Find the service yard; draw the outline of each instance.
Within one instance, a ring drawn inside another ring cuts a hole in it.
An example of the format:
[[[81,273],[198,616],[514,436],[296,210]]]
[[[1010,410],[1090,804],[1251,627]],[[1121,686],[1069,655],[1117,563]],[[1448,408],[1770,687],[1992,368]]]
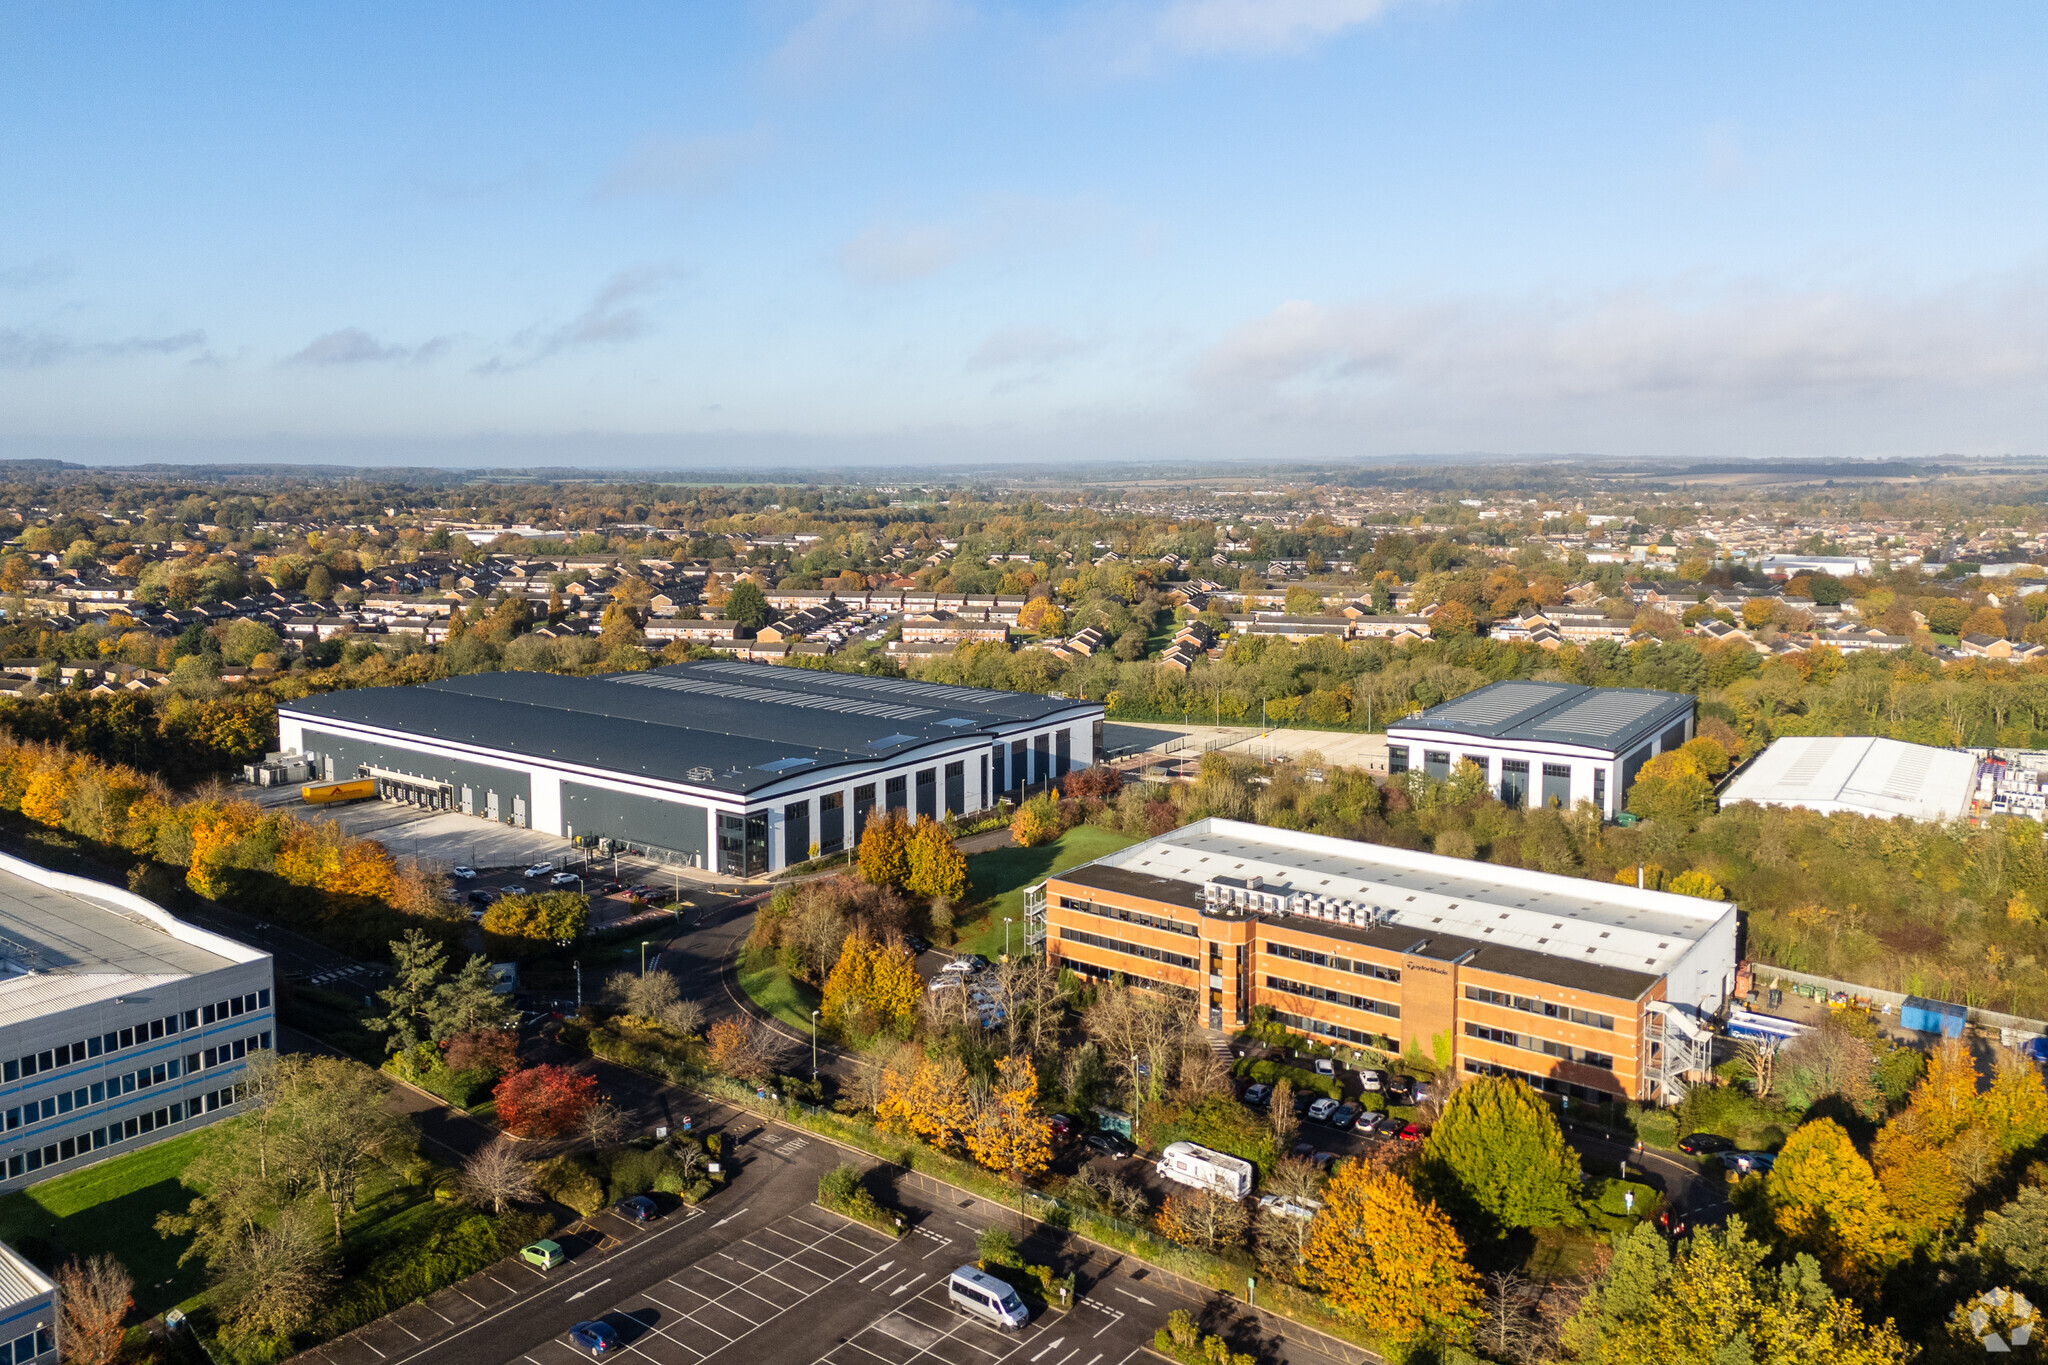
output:
[[[894,1240],[815,1205],[817,1178],[848,1154],[808,1134],[772,1126],[749,1132],[738,1150],[739,1172],[730,1187],[694,1210],[666,1201],[662,1218],[638,1225],[607,1211],[554,1238],[570,1253],[567,1263],[545,1273],[514,1258],[301,1357],[318,1365],[415,1365],[428,1360],[497,1365],[577,1365],[593,1354],[568,1338],[575,1323],[598,1319],[614,1329],[619,1345],[603,1354],[646,1365],[1114,1365],[1136,1358],[1173,1308],[1189,1308],[1269,1365],[1358,1365],[1364,1353],[1281,1324],[1137,1263],[1079,1243],[1077,1303],[1073,1310],[1040,1312],[1021,1331],[1003,1332],[953,1311],[944,1290],[950,1271],[973,1260],[976,1236],[994,1220],[1015,1228],[1015,1215],[942,1185],[900,1186],[892,1197],[913,1219],[910,1235]]]

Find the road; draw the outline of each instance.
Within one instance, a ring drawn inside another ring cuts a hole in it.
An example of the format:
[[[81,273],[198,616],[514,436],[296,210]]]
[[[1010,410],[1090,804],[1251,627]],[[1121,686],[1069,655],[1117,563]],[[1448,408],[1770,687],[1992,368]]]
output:
[[[573,1365],[586,1354],[568,1343],[567,1332],[575,1322],[601,1318],[621,1334],[621,1355],[636,1365],[743,1365],[1127,1365],[1174,1308],[1187,1308],[1240,1349],[1279,1365],[1363,1365],[1369,1355],[1117,1255],[1042,1230],[1026,1243],[1028,1252],[1077,1275],[1077,1303],[1069,1312],[1043,1311],[1020,1332],[1000,1332],[954,1313],[944,1298],[945,1277],[973,1259],[977,1233],[1016,1215],[951,1189],[908,1176],[886,1198],[910,1218],[911,1233],[895,1240],[820,1209],[813,1202],[819,1176],[850,1155],[819,1138],[710,1105],[700,1115],[736,1137],[736,1175],[729,1188],[693,1210],[667,1199],[663,1218],[640,1226],[607,1211],[556,1237],[571,1254],[567,1264],[547,1273],[511,1259],[302,1356],[321,1365],[410,1365],[431,1359],[494,1365]]]

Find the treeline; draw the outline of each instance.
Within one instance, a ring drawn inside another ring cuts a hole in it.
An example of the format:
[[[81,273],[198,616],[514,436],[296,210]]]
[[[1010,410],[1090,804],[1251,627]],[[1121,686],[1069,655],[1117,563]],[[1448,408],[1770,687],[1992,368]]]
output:
[[[55,745],[0,738],[0,809],[77,838],[88,857],[105,864],[135,859],[127,874],[130,889],[160,902],[175,896],[179,883],[198,896],[296,928],[346,950],[375,954],[407,924],[448,931],[460,923],[439,879],[413,865],[402,865],[376,841],[346,837],[332,822],[308,822],[287,811],[265,811],[216,787],[182,799],[156,777]]]

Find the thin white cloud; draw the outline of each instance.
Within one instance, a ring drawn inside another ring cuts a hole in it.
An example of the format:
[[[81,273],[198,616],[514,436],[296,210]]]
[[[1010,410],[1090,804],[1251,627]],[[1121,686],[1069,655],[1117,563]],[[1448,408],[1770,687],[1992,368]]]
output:
[[[81,360],[103,360],[172,355],[205,345],[206,333],[198,330],[163,336],[125,338],[111,341],[80,342],[60,333],[49,331],[30,332],[0,327],[0,368],[34,368]]]
[[[450,343],[448,337],[438,337],[414,347],[383,343],[361,328],[349,327],[321,335],[287,359],[289,364],[315,367],[348,366],[384,363],[420,363],[437,358],[446,352]]]
[[[818,0],[806,17],[792,29],[770,59],[770,68],[786,79],[808,83],[869,70],[882,58],[921,44],[967,17],[969,12],[958,0]]]
[[[952,264],[959,254],[953,231],[941,226],[899,226],[878,224],[871,226],[841,246],[838,256],[840,269],[857,280],[873,284],[896,284],[930,276]]]
[[[1055,328],[1019,325],[999,328],[990,332],[969,356],[966,367],[972,371],[997,370],[1025,367],[1046,367],[1084,352],[1087,348],[1086,344]]]
[[[1170,0],[1159,11],[1152,26],[1152,45],[1169,52],[1193,56],[1266,53],[1299,51],[1353,28],[1376,21],[1400,0]]]
[[[1999,389],[2048,381],[2048,292],[2038,277],[1984,282],[1909,295],[1836,288],[1799,290],[1750,285],[1716,288],[1684,283],[1619,290],[1582,300],[1387,299],[1328,305],[1295,299],[1235,329],[1196,360],[1190,375],[1196,391],[1212,395],[1254,395],[1320,402],[1347,396],[1375,401],[1566,400],[1645,397],[1734,403],[1781,402],[1917,391]]]
[[[653,194],[698,193],[710,185],[720,174],[758,148],[761,139],[753,134],[708,134],[691,136],[651,135],[643,139],[613,167],[595,189],[596,197],[606,199]]]
[[[69,277],[72,272],[70,263],[62,257],[47,255],[17,265],[0,267],[0,288],[12,290],[27,290],[58,282]]]
[[[513,339],[513,354],[495,356],[480,368],[482,373],[502,373],[521,369],[560,354],[592,345],[628,343],[650,332],[653,323],[642,305],[682,274],[673,266],[645,264],[620,270],[608,279],[582,311],[563,325],[531,327]]]

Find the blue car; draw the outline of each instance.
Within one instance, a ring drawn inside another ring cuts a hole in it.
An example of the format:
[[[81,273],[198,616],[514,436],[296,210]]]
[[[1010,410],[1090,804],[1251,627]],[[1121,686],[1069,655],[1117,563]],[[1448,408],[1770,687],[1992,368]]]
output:
[[[659,1212],[655,1202],[643,1195],[635,1195],[622,1200],[616,1207],[616,1212],[631,1221],[644,1222],[654,1219]]]
[[[618,1334],[610,1325],[601,1321],[582,1321],[573,1325],[569,1331],[571,1343],[595,1355],[601,1355],[618,1349],[621,1344]]]

